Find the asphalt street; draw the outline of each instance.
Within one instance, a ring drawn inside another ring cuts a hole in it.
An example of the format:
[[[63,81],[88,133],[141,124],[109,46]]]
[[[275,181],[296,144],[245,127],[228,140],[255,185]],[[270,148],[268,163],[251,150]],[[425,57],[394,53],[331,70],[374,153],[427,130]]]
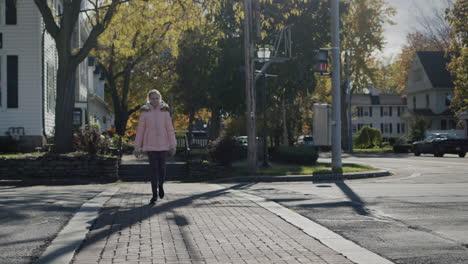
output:
[[[36,186],[26,187],[0,186],[0,257],[0,263],[5,264],[15,264],[32,263],[35,259],[39,257],[51,241],[81,206],[85,202],[101,192],[106,187],[103,185],[77,185],[75,186]]]
[[[424,263],[468,263],[468,158],[463,159],[453,155],[438,158],[428,155],[417,157],[409,155],[358,155],[345,157],[342,162],[362,163],[389,170],[395,174],[388,177],[336,182],[259,183],[246,186],[243,191],[275,201],[325,226],[333,231],[378,254],[397,263],[413,264]],[[318,160],[322,162],[330,162],[329,158],[325,157]]]

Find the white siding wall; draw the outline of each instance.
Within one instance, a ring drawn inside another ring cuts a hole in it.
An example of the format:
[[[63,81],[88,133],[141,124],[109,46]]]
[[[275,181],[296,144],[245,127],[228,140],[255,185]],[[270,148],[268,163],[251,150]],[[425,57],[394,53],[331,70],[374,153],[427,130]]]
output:
[[[415,56],[415,58],[412,63],[405,90],[406,94],[410,95],[410,94],[422,92],[431,88],[433,86],[432,85],[425,71],[423,66],[420,61],[418,56]]]
[[[400,132],[398,134],[398,124],[403,124],[404,122],[401,117],[406,110],[406,106],[402,105],[382,105],[375,106],[365,105],[353,105],[353,107],[362,107],[364,116],[353,116],[352,125],[353,123],[353,135],[358,131],[358,125],[360,124],[363,126],[371,126],[376,129],[381,130],[381,124],[387,125],[387,132],[382,132],[382,137],[400,136],[404,136],[405,133],[400,128]],[[381,107],[384,107],[387,113],[387,115],[381,116]],[[401,110],[400,116],[398,116],[398,107],[401,107],[405,110]],[[392,107],[392,117],[388,114],[390,106]],[[372,107],[372,118],[369,114],[369,107]],[[389,132],[389,124],[392,124],[392,133]],[[405,127],[405,131],[408,129]]]
[[[55,126],[55,107],[48,108],[48,104],[52,102],[48,102],[49,98],[56,98],[57,93],[56,88],[56,83],[58,64],[58,57],[57,52],[55,47],[55,43],[51,36],[46,32],[44,38],[44,63],[46,68],[44,72],[44,84],[45,94],[44,98],[45,120],[45,129],[47,136],[52,136]],[[56,93],[49,96],[47,86],[48,79],[47,68],[48,64],[52,66],[53,68],[52,80],[54,93]]]
[[[41,102],[42,94],[40,39],[40,15],[33,1],[17,1],[17,25],[5,25],[3,20],[0,25],[0,30],[3,34],[3,47],[0,51],[1,59],[1,75],[2,103],[0,109],[0,135],[4,136],[9,127],[25,127],[25,135],[42,135],[42,106]],[[6,55],[18,55],[18,89],[19,107],[16,109],[6,109]],[[4,1],[1,0],[1,6],[4,7]],[[1,12],[5,13],[2,8]],[[5,17],[3,13],[1,17]]]

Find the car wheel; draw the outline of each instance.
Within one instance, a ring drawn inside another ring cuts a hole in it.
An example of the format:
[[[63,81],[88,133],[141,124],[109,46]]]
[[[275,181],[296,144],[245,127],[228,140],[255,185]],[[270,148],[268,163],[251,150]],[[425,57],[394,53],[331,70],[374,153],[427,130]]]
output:
[[[444,155],[444,153],[442,152],[435,152],[434,155],[436,157],[443,157]]]
[[[421,154],[421,153],[418,148],[415,147],[413,150],[414,155],[416,156],[420,156]]]
[[[466,156],[466,152],[462,152],[464,153],[460,153],[458,154],[460,158],[464,158]]]

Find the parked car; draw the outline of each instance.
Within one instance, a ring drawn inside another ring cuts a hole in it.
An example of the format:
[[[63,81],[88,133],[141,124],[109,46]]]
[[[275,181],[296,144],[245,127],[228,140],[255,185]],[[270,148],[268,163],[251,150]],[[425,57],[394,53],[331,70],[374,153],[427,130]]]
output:
[[[468,150],[468,139],[463,139],[455,135],[449,134],[440,133],[436,133],[427,137],[427,138],[421,141],[417,141],[413,143],[413,152],[415,156],[419,156],[423,153],[427,153],[434,154],[435,157],[443,157],[444,153],[458,154],[461,158],[465,157],[466,153]]]
[[[315,147],[315,145],[313,137],[308,135],[302,135],[297,138],[297,139],[294,143],[295,146],[300,146]]]
[[[248,144],[248,137],[246,136],[240,136],[238,138],[237,136],[237,140],[241,143],[242,146],[247,146]]]
[[[248,136],[238,136],[237,139],[243,147],[244,146],[248,146]],[[258,137],[256,137],[257,143],[258,144],[260,143],[262,139]]]

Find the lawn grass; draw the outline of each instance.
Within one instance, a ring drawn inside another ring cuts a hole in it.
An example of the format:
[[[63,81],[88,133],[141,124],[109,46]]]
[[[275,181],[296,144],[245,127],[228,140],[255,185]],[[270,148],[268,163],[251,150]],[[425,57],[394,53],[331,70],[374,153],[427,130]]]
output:
[[[15,159],[19,159],[29,157],[38,157],[42,156],[47,152],[31,152],[29,153],[0,153],[0,158]]]
[[[386,153],[393,153],[393,149],[392,146],[386,146],[382,148],[360,149],[356,149],[358,148],[353,149],[353,153],[356,154],[369,154]]]
[[[333,173],[330,163],[318,163],[314,165],[289,165],[276,164],[271,167],[267,168],[260,168],[257,172],[258,175],[276,176],[283,175],[309,175],[320,174]],[[340,172],[343,173],[359,172],[363,171],[378,170],[371,166],[360,164],[348,163],[344,163]],[[249,175],[245,170],[240,174]]]

